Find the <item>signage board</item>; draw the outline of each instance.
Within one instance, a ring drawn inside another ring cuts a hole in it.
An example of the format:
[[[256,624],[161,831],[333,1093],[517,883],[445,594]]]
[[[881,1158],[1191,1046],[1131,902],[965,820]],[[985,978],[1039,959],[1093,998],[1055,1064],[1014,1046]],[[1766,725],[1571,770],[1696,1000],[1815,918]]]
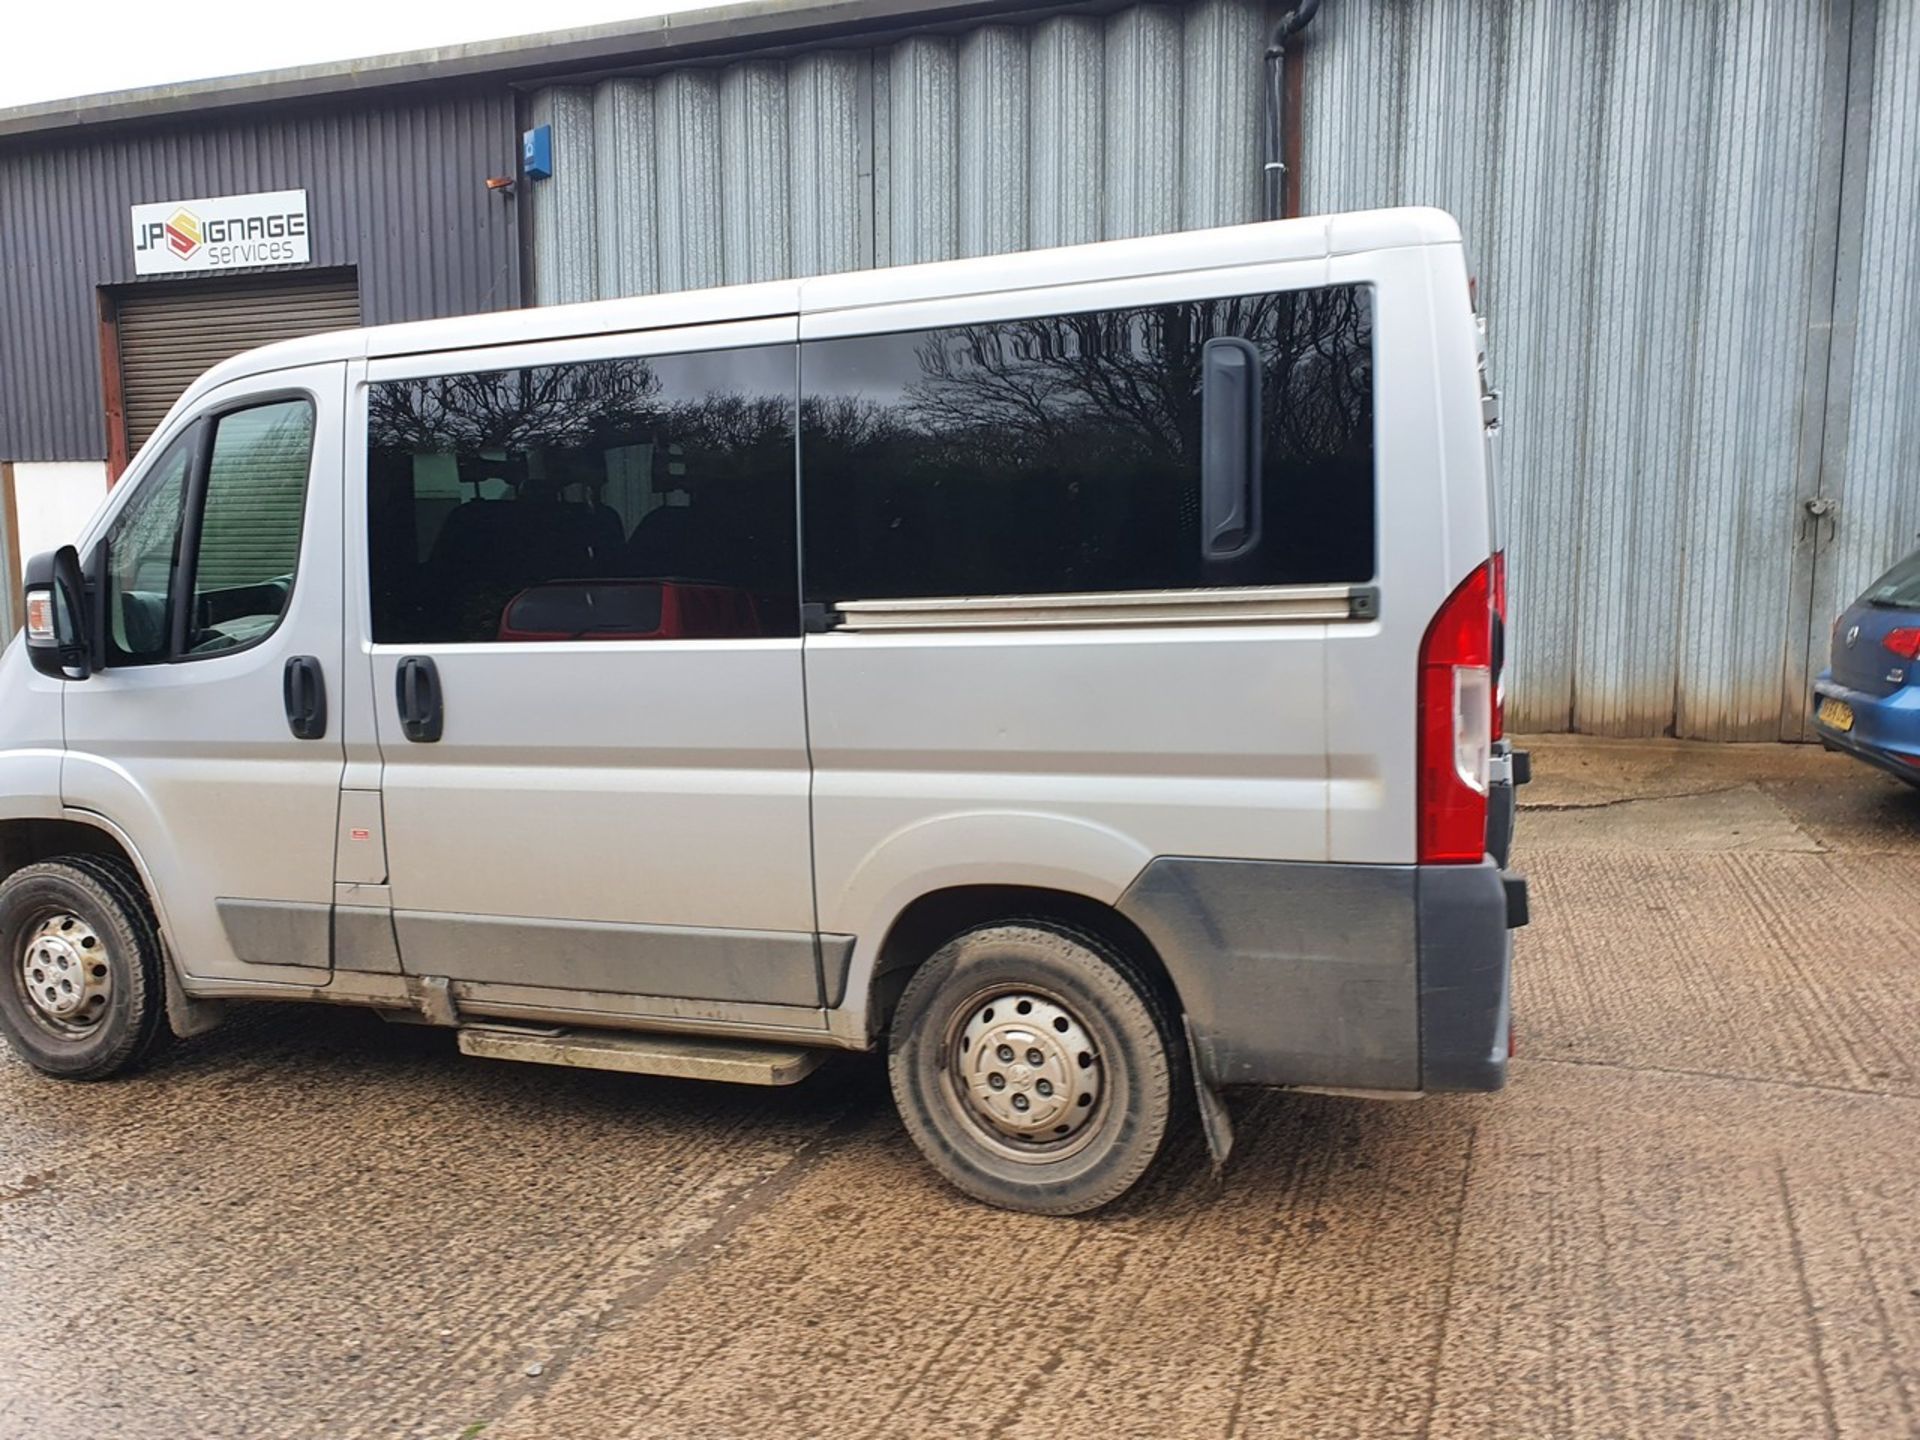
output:
[[[304,189],[134,205],[131,209],[131,232],[136,275],[214,271],[261,266],[307,264],[310,259],[307,203]]]

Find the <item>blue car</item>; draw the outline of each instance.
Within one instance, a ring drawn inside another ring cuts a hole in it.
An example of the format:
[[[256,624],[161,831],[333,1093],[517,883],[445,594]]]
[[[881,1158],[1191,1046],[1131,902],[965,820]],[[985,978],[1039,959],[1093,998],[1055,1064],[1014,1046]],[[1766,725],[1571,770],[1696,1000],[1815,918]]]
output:
[[[1920,606],[1920,550],[1908,555],[1871,585],[1834,624],[1829,667],[1814,684],[1815,730],[1826,748],[1843,751],[1887,771],[1911,785],[1920,786]]]

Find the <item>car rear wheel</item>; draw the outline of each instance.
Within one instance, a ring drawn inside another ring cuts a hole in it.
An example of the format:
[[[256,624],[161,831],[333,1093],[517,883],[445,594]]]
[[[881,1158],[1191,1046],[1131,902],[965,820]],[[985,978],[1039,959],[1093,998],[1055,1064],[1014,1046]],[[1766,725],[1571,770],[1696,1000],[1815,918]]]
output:
[[[979,1200],[1022,1212],[1062,1215],[1088,1212],[1120,1198],[1146,1175],[1163,1148],[1185,1096],[1185,1055],[1169,1007],[1150,979],[1130,957],[1096,937],[1040,920],[977,927],[949,941],[912,977],[893,1019],[889,1064],[893,1093],[905,1126],[927,1160],[952,1185]]]
[[[6,969],[0,977],[0,1026],[19,1055],[42,1072],[67,1079],[101,1079],[130,1068],[150,1052],[166,1033],[161,946],[157,927],[135,874],[122,862],[86,854],[27,866],[0,882],[0,952]]]

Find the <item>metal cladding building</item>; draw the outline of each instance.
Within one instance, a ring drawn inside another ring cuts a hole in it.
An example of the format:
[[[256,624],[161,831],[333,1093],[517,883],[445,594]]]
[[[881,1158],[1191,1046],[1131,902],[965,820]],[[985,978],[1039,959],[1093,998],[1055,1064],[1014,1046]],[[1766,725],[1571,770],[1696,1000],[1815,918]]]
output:
[[[191,374],[233,350],[307,330],[975,255],[1367,206],[1435,203],[1462,219],[1506,399],[1503,466],[1514,614],[1509,702],[1515,727],[1725,739],[1801,738],[1830,619],[1920,528],[1920,0],[1621,0],[1326,0],[1325,6],[1210,0],[1125,6],[808,0],[751,4],[561,35],[0,111],[0,212],[10,247],[0,278],[0,451],[13,556],[68,539]]]

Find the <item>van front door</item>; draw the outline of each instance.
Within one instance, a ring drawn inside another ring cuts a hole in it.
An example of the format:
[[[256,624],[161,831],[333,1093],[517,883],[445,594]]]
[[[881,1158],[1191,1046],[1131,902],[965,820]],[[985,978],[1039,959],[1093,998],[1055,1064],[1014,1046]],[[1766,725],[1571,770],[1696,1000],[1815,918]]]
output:
[[[457,1003],[564,1016],[612,1010],[692,1018],[765,1014],[770,1023],[819,1024],[795,541],[795,322],[789,319],[371,363],[365,388],[368,631],[395,930],[405,971],[455,980]]]
[[[62,797],[68,808],[94,814],[126,835],[149,873],[176,962],[191,977],[319,985],[328,981],[336,815],[344,756],[339,727],[326,719],[324,697],[339,694],[342,656],[340,444],[344,420],[344,368],[336,364],[279,371],[219,389],[148,449],[151,459],[121,484],[126,493],[86,545],[104,637],[105,665],[87,681],[66,686]]]

